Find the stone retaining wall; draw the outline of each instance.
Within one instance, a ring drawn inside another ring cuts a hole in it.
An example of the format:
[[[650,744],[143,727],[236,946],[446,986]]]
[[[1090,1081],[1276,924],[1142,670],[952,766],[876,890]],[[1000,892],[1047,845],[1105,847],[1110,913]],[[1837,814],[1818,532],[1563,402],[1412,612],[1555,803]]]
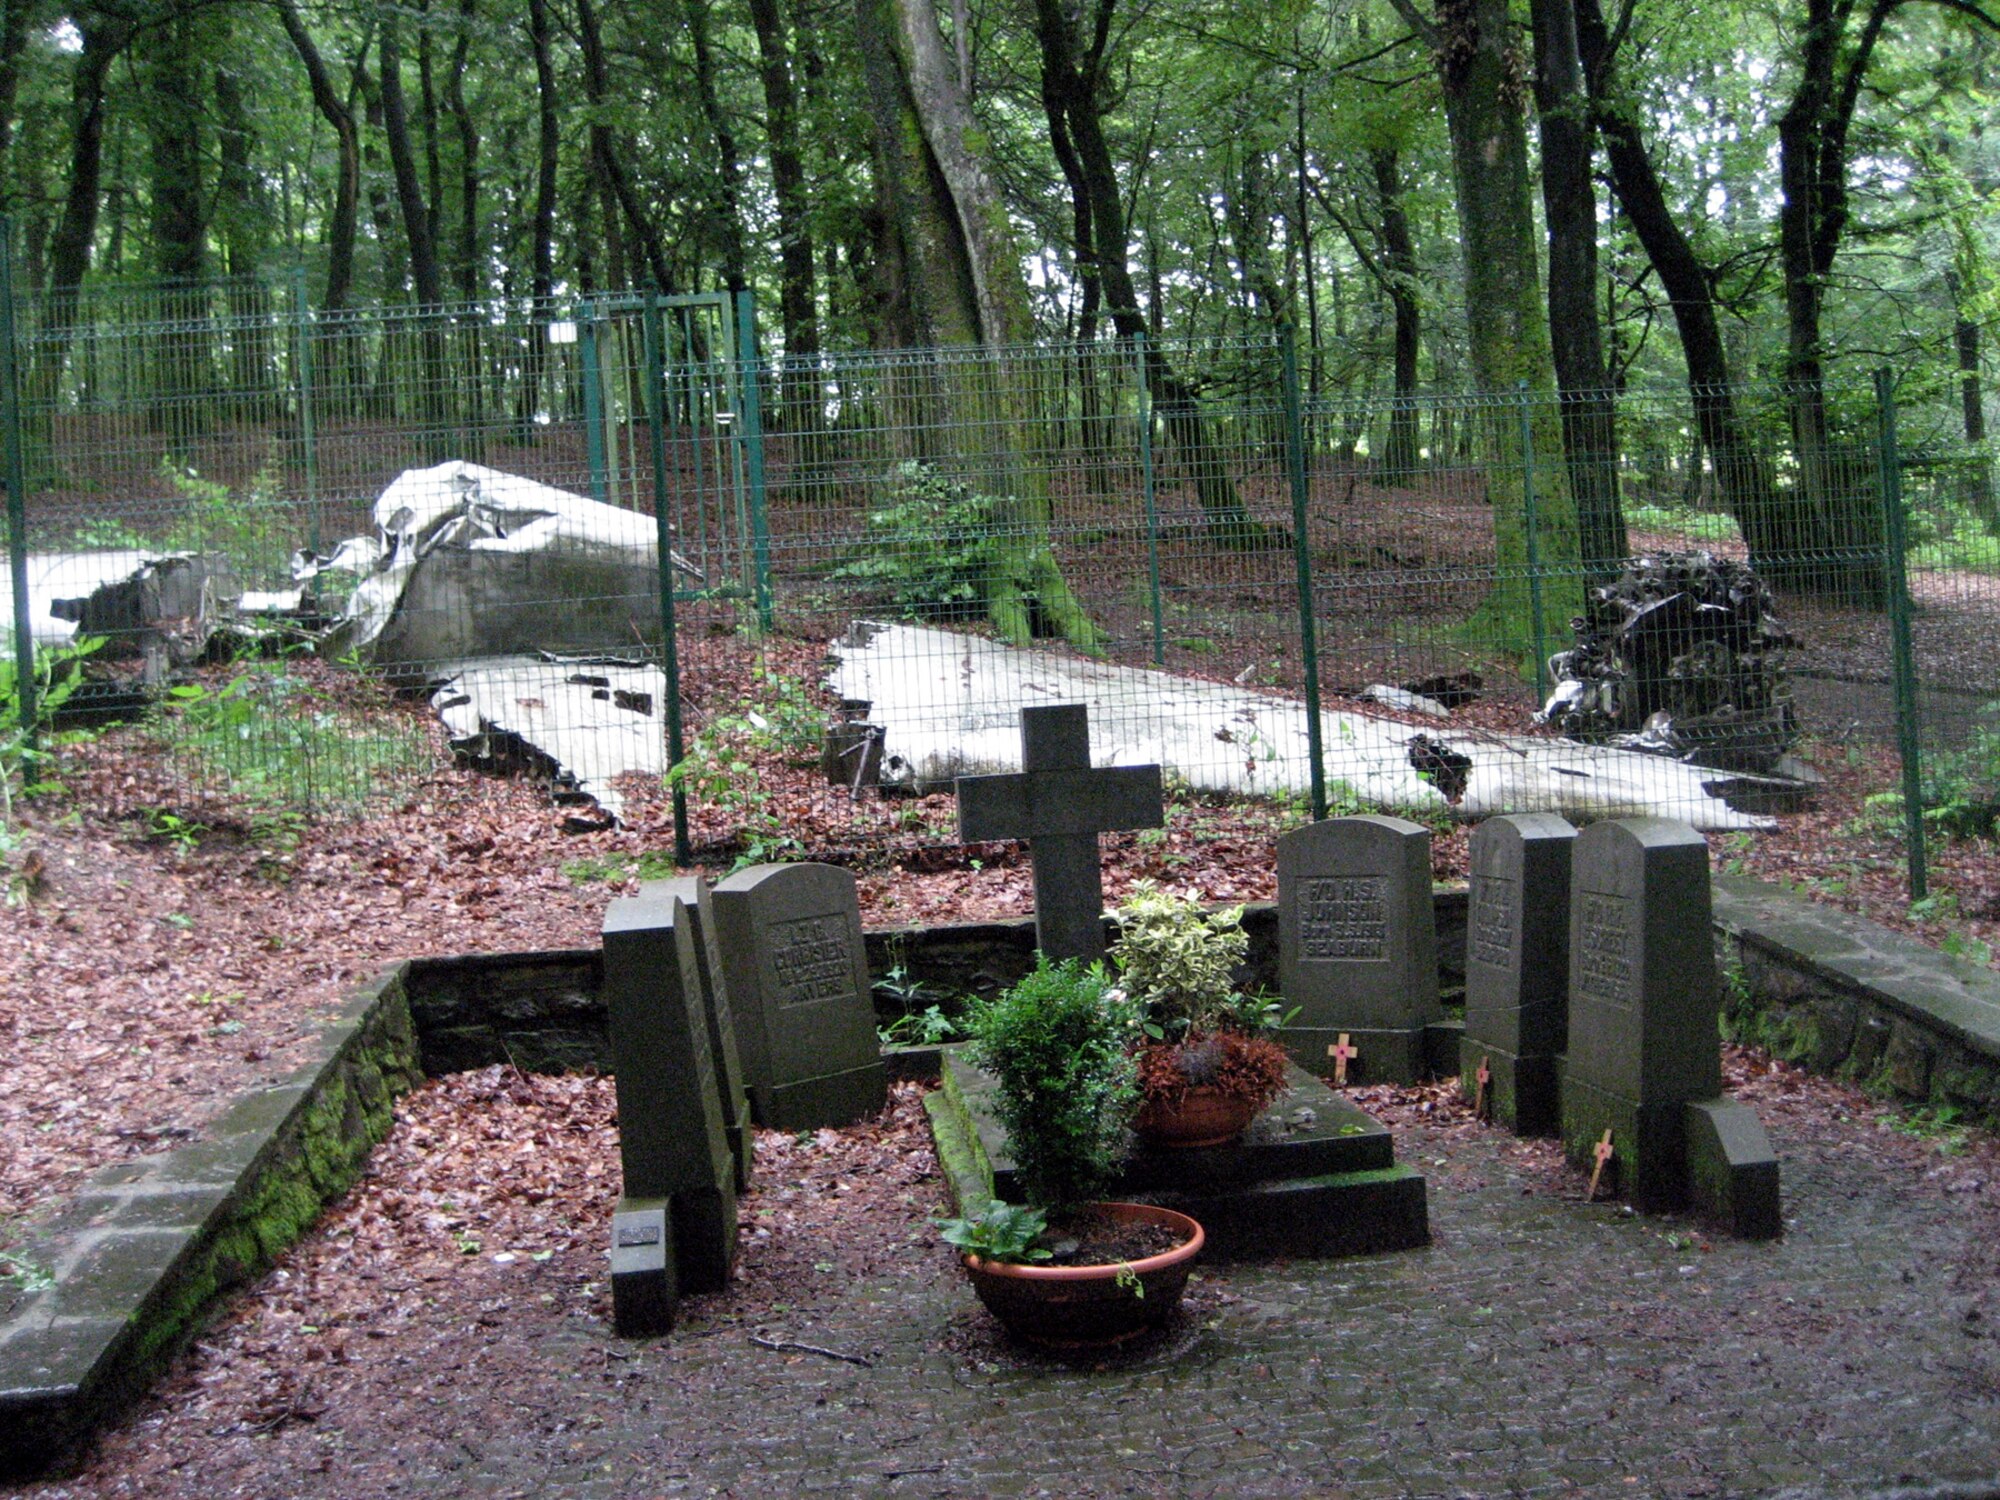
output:
[[[1756,880],[1723,876],[1714,880],[1717,953],[1724,981],[1723,1022],[1735,1036],[1820,1073],[1851,1079],[1880,1094],[1952,1111],[1960,1122],[2000,1127],[2000,972],[1938,951],[1915,939]]]
[[[102,1169],[20,1251],[48,1283],[34,1290],[0,1288],[0,1477],[40,1471],[72,1461],[97,1425],[139,1394],[218,1298],[259,1273],[316,1219],[323,1205],[353,1183],[390,1125],[393,1099],[418,1079],[416,1047],[404,991],[407,965],[398,965],[348,998],[315,1041],[315,1057],[284,1082],[248,1093],[188,1146]]]

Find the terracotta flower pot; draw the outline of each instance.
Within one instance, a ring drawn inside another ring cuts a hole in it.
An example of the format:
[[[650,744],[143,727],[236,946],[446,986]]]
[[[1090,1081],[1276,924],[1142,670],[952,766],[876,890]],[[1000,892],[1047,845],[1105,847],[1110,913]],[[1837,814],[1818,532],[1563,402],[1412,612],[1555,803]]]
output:
[[[1145,1204],[1099,1203],[1095,1210],[1115,1219],[1163,1224],[1186,1236],[1181,1244],[1168,1251],[1131,1262],[1078,1266],[1057,1266],[990,1261],[968,1254],[961,1257],[981,1302],[1012,1332],[1032,1342],[1052,1347],[1091,1347],[1117,1343],[1160,1325],[1180,1302],[1191,1265],[1205,1243],[1204,1231],[1194,1219],[1174,1211]],[[1136,1276],[1145,1295],[1137,1295],[1129,1278]]]
[[[1224,1144],[1240,1136],[1258,1114],[1258,1101],[1208,1086],[1189,1089],[1182,1097],[1171,1102],[1147,1098],[1132,1124],[1137,1135],[1149,1146],[1169,1148],[1194,1148]]]

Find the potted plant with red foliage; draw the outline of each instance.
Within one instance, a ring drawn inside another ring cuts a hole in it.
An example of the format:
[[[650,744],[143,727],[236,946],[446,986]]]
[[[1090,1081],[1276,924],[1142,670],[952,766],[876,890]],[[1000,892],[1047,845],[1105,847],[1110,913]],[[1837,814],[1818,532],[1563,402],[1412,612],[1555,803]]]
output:
[[[1234,1139],[1287,1088],[1287,1054],[1268,1034],[1285,1021],[1277,1005],[1245,996],[1235,989],[1231,975],[1248,951],[1240,906],[1210,913],[1191,899],[1174,896],[1142,881],[1119,910],[1120,935],[1110,952],[1143,1039],[1136,1052],[1141,1101],[1134,1126],[1141,1138],[1156,1147],[1218,1146]]]
[[[1177,1304],[1204,1238],[1200,1225],[1186,1215],[1149,1205],[1092,1201],[1115,1176],[1129,1148],[1129,1120],[1136,1093],[1135,1064],[1128,1045],[1132,1018],[1100,965],[1050,964],[1043,958],[1036,970],[995,1000],[972,1007],[966,1019],[972,1060],[995,1078],[994,1104],[1027,1204],[992,1203],[941,1225],[946,1241],[957,1247],[981,1301],[1016,1334],[1051,1346],[1115,1343],[1161,1323]]]

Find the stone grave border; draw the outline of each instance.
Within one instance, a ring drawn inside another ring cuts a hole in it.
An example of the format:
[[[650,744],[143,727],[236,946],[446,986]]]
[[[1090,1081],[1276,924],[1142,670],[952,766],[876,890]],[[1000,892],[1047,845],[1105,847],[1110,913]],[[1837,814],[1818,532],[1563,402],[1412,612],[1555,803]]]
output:
[[[0,1479],[35,1475],[75,1458],[97,1428],[131,1403],[224,1295],[259,1273],[357,1179],[390,1125],[392,1101],[425,1074],[439,1075],[508,1061],[528,1071],[610,1067],[597,949],[402,960],[354,991],[330,1014],[307,1062],[282,1082],[245,1093],[195,1143],[105,1168],[30,1233],[31,1250],[57,1284],[0,1301]],[[1717,875],[1712,888],[1725,1020],[1737,1034],[1782,1056],[1906,1102],[1955,1106],[1966,1120],[2000,1127],[2000,974],[1938,952],[1918,941],[1756,880]],[[921,929],[877,929],[866,933],[871,973],[902,963],[914,979],[966,987],[1007,984],[1029,968],[1035,939],[1032,918]],[[1466,892],[1436,890],[1441,975],[1447,996],[1462,988]],[[1276,904],[1256,903],[1246,913],[1253,971],[1276,979]],[[937,1048],[891,1051],[892,1077],[938,1076]],[[1437,1053],[1455,1066],[1456,1036],[1443,1035]]]

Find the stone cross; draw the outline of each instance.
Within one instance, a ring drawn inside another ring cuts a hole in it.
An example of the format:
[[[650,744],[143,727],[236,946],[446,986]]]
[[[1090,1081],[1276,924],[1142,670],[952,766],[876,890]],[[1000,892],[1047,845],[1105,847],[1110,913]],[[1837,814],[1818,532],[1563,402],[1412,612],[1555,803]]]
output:
[[[1017,838],[1029,840],[1033,871],[1038,948],[1052,961],[1076,958],[1089,963],[1104,956],[1102,880],[1098,836],[1106,832],[1163,825],[1164,800],[1159,766],[1092,769],[1089,757],[1087,709],[1083,704],[1022,708],[1023,772],[958,778],[959,831],[962,842]]]

